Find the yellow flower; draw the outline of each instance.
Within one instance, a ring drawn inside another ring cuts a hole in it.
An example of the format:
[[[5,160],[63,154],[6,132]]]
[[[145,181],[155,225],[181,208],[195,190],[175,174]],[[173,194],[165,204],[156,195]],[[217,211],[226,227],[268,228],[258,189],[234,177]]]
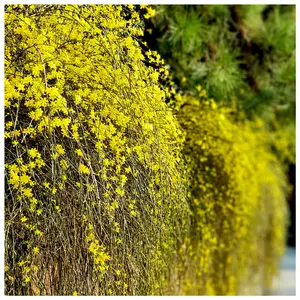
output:
[[[89,168],[84,165],[85,164],[80,163],[79,168],[79,172],[85,174],[89,174],[90,172]]]
[[[32,111],[28,114],[30,118],[32,118],[34,120],[40,120],[42,118],[43,114],[43,112],[41,108],[39,108],[37,109],[33,111]]]
[[[56,145],[56,150],[59,155],[63,155],[65,153],[65,149],[59,144]]]
[[[126,182],[127,181],[127,177],[126,176],[122,174],[120,177],[121,181],[121,185],[123,186]]]
[[[22,184],[26,184],[31,182],[30,178],[31,177],[26,174],[23,174],[20,179],[20,180]]]
[[[80,150],[82,149],[76,149],[75,152],[78,156],[82,157],[83,155],[82,151]]]
[[[125,173],[130,173],[131,171],[131,167],[130,166],[125,168]]]
[[[23,195],[29,198],[33,196],[32,191],[32,189],[30,188],[27,188],[23,189]]]
[[[26,262],[26,261],[21,260],[23,261],[18,262],[18,264],[21,268]]]
[[[123,196],[125,193],[125,191],[119,187],[116,188],[116,193],[121,196]]]
[[[40,167],[45,166],[45,162],[40,158],[38,159],[36,159],[36,163],[38,167],[38,168],[42,168]]]
[[[51,153],[51,159],[52,157],[55,161],[59,156],[59,154],[57,153],[53,153],[52,155]]]
[[[50,187],[50,183],[45,181],[44,183],[43,181],[43,184],[45,188],[49,188]]]
[[[28,153],[31,158],[33,158],[38,157],[39,153],[36,148],[32,148],[28,150]]]
[[[78,292],[76,291],[74,291],[73,294],[73,296],[78,296]]]
[[[31,169],[35,168],[36,164],[35,162],[31,161],[30,161],[28,165]]]
[[[36,234],[40,236],[44,235],[42,234],[44,233],[39,230],[37,228],[35,231],[35,235]]]
[[[27,221],[29,219],[25,216],[24,215],[21,219],[21,223],[22,221],[23,223]]]
[[[40,249],[38,247],[34,247],[33,252],[35,254],[39,253]]]
[[[155,9],[150,8],[152,7],[147,7],[147,12],[145,16],[143,16],[147,19],[148,19],[155,16],[155,11],[156,13]]]
[[[69,166],[68,162],[66,160],[62,159],[60,162],[60,164],[62,168],[62,169],[66,170]]]
[[[11,121],[9,121],[5,123],[5,127],[9,129],[9,128],[13,126],[13,122]]]

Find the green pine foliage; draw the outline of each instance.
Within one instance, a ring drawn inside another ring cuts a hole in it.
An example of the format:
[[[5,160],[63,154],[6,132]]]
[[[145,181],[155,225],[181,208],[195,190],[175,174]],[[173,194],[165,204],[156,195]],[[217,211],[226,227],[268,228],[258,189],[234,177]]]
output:
[[[295,6],[245,5],[236,6],[226,5],[176,5],[169,6],[161,5],[156,7],[157,12],[155,17],[148,22],[146,39],[151,47],[157,47],[159,52],[170,66],[177,86],[183,90],[196,93],[196,85],[201,84],[216,101],[230,103],[237,99],[242,108],[250,115],[257,113],[263,116],[265,120],[270,121],[275,111],[282,123],[286,116],[294,120],[295,106]]]

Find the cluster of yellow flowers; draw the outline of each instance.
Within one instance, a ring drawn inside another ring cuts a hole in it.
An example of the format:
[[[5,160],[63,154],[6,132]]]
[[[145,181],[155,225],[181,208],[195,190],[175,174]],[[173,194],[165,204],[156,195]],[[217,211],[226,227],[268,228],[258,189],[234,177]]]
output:
[[[95,238],[95,235],[93,231],[93,225],[89,224],[88,227],[89,233],[86,238],[86,242],[87,241],[89,245],[88,249],[94,256],[94,258],[95,270],[99,272],[100,274],[100,278],[102,278],[103,274],[108,268],[108,264],[107,266],[106,261],[109,261],[110,257],[105,253],[106,249],[102,244],[101,246],[99,240]]]
[[[137,39],[143,32],[140,16],[133,5],[124,6],[108,5],[8,5],[5,9],[5,116],[6,162],[5,249],[6,293],[10,295],[31,294],[72,295],[211,294],[231,294],[242,293],[241,289],[261,262],[261,247],[272,247],[272,253],[268,258],[266,274],[272,274],[276,267],[274,263],[282,252],[284,212],[281,171],[265,146],[258,146],[264,140],[248,123],[235,124],[227,115],[231,112],[206,99],[206,91],[198,87],[200,102],[175,94],[174,88],[163,88],[158,80],[168,78],[168,69],[156,51],[143,51]],[[141,5],[140,9],[148,19],[156,13],[153,8]],[[172,95],[175,100],[168,106],[164,100]],[[254,225],[260,216],[262,221]]]

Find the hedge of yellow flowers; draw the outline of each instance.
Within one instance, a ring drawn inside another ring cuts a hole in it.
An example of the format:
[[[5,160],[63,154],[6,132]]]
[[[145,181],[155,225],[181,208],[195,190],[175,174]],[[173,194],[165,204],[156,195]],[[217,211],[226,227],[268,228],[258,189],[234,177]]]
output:
[[[5,10],[5,290],[7,295],[150,295],[173,294],[244,294],[242,288],[260,272],[266,282],[270,280],[283,249],[285,213],[284,193],[285,183],[280,167],[263,142],[264,136],[245,122],[237,125],[223,110],[205,98],[205,103],[176,96],[179,112],[172,109],[165,102],[166,91],[159,83],[159,78],[168,74],[159,55],[150,51],[143,52],[137,39],[144,33],[140,16],[133,6],[93,5],[7,5]],[[141,9],[149,19],[156,11],[144,5]]]
[[[189,237],[183,247],[186,253],[185,262],[179,268],[179,273],[183,268],[187,274],[183,286],[183,293],[192,294],[225,295],[262,294],[265,288],[270,288],[273,278],[277,271],[279,260],[284,251],[286,238],[287,210],[285,198],[288,188],[282,167],[269,148],[268,133],[262,129],[262,122],[259,118],[254,121],[248,121],[239,113],[235,107],[219,107],[212,99],[208,99],[205,91],[198,86],[199,96],[195,98],[188,96],[177,96],[179,109],[178,116],[180,123],[186,134],[183,151],[188,170],[189,184],[188,199],[192,212],[192,219]]]

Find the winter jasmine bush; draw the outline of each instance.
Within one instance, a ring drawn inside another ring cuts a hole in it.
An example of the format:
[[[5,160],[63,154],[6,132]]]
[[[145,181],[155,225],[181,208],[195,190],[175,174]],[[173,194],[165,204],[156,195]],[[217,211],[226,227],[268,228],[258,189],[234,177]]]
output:
[[[5,9],[5,290],[7,295],[102,295],[237,294],[254,293],[258,280],[264,280],[267,286],[276,271],[278,260],[283,251],[285,236],[285,209],[284,195],[286,186],[280,165],[269,150],[268,140],[259,120],[250,122],[238,114],[236,109],[217,106],[215,102],[207,98],[205,90],[198,86],[198,98],[176,94],[174,88],[166,88],[159,81],[168,79],[169,71],[158,53],[142,47],[143,24],[141,20],[153,17],[155,10],[142,4],[137,11],[135,6],[92,5],[8,5]],[[168,105],[166,99],[172,96],[173,100]]]
[[[169,267],[178,241],[184,232],[183,228],[187,207],[184,197],[185,189],[180,171],[180,153],[182,136],[178,123],[164,101],[164,92],[158,84],[158,73],[151,67],[146,67],[143,62],[145,55],[152,57],[151,50],[146,54],[141,51],[137,39],[142,33],[139,16],[132,7],[89,5],[78,6],[74,5],[11,5],[6,7],[5,17],[6,43],[5,51],[6,191],[6,290],[6,294],[33,294],[70,295],[75,291],[80,295],[140,294],[163,293],[165,283],[171,272]]]

